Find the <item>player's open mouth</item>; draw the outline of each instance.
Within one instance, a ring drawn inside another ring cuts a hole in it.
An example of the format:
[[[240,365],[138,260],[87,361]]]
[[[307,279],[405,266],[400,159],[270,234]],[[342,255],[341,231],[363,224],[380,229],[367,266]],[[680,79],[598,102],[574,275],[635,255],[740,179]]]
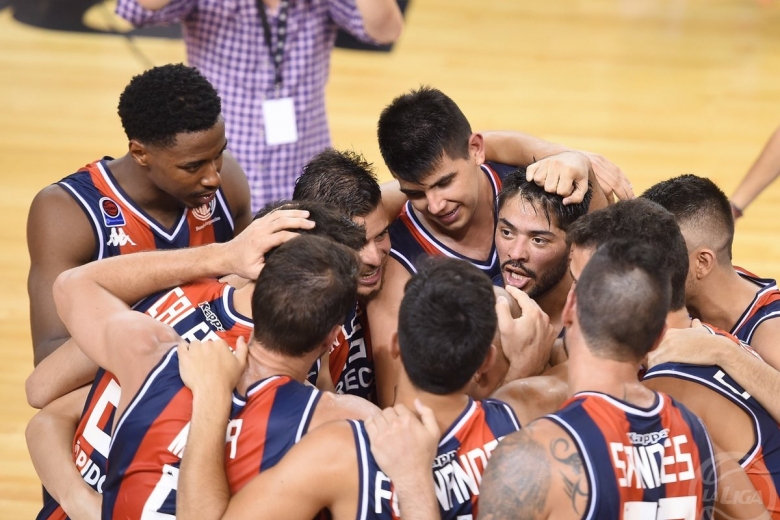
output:
[[[513,286],[519,289],[523,289],[531,280],[531,278],[527,276],[524,276],[518,272],[513,271],[508,268],[504,269],[505,274],[504,279],[506,284]]]
[[[196,200],[201,204],[207,204],[211,202],[214,198],[216,194],[216,191],[205,194],[196,196]]]
[[[360,276],[359,281],[360,284],[366,286],[372,286],[377,284],[381,278],[381,269],[382,268],[378,267],[373,270]]]

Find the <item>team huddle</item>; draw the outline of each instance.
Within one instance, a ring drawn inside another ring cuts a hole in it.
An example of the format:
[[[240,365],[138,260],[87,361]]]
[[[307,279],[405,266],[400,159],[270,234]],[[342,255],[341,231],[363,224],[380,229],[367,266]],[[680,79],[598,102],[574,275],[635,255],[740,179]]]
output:
[[[454,101],[435,88],[421,87],[396,97],[379,115],[379,150],[395,181],[379,185],[371,165],[357,152],[326,149],[311,159],[293,186],[291,199],[274,202],[252,215],[248,185],[240,165],[230,154],[217,93],[195,68],[167,64],[134,77],[120,97],[119,112],[129,143],[127,155],[95,161],[37,194],[28,219],[31,315],[36,367],[26,383],[28,401],[40,410],[26,429],[29,452],[45,490],[39,519],[288,518],[381,519],[568,518],[617,519],[780,518],[780,355],[773,347],[780,326],[780,290],[775,283],[731,264],[734,223],[728,198],[711,180],[688,174],[660,182],[635,199],[625,176],[606,159],[514,132],[475,133]]]

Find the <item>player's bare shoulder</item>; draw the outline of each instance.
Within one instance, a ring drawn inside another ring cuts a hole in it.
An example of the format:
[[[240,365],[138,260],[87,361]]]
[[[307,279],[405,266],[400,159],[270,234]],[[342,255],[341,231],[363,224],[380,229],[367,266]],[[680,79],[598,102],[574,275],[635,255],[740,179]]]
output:
[[[28,246],[33,261],[38,254],[47,254],[52,252],[54,248],[66,248],[57,255],[66,254],[73,263],[77,265],[89,262],[94,254],[95,243],[95,236],[87,216],[73,197],[66,192],[64,188],[55,183],[44,188],[34,197],[29,210],[27,224],[27,236]]]

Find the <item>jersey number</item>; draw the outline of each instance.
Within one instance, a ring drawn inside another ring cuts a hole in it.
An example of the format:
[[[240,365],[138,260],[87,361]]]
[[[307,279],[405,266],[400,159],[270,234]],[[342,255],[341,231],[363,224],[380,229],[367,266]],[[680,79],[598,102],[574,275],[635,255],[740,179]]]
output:
[[[144,505],[141,520],[166,520],[175,518],[175,514],[168,514],[160,512],[160,510],[172,492],[177,490],[179,469],[170,465],[166,464],[163,468],[161,477],[157,484]]]
[[[622,519],[626,520],[695,520],[697,517],[697,500],[695,496],[687,496],[685,497],[677,497],[663,498],[656,502],[625,502],[624,507]]]

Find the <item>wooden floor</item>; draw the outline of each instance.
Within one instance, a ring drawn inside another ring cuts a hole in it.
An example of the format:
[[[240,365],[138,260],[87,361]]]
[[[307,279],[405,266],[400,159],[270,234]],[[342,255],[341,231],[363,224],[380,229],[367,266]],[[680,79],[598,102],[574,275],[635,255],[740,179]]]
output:
[[[688,172],[709,176],[730,193],[780,120],[780,5],[771,0],[557,0],[551,3],[528,0],[413,0],[407,14],[407,30],[391,55],[338,50],[334,54],[327,99],[335,146],[363,151],[386,179],[375,139],[375,123],[381,108],[397,94],[423,83],[441,88],[461,106],[475,129],[519,129],[551,140],[602,153],[624,168],[639,191],[662,179]],[[40,488],[25,448],[24,427],[34,411],[25,404],[23,383],[32,366],[25,281],[28,264],[25,242],[25,220],[30,201],[39,189],[103,155],[120,156],[127,147],[116,113],[117,97],[130,78],[145,68],[123,37],[46,31],[16,23],[9,9],[0,12],[0,165],[5,188],[0,190],[0,372],[0,518],[33,518],[40,504]],[[780,184],[767,190],[738,224],[735,261],[765,276],[780,277],[780,222],[774,213],[780,202]],[[184,60],[181,41],[143,39],[137,46],[156,64]],[[90,24],[105,24],[104,6],[87,14]]]

